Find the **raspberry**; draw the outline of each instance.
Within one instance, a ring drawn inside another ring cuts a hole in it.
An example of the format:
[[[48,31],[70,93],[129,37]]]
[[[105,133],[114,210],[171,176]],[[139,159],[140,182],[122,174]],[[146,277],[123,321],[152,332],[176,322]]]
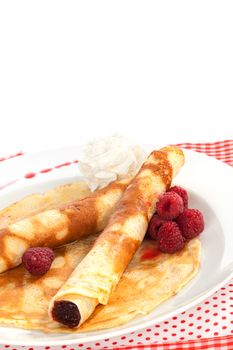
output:
[[[71,328],[76,327],[80,324],[81,316],[78,308],[76,304],[67,300],[61,300],[59,301],[55,301],[54,306],[52,310],[52,316],[54,320],[63,324]]]
[[[53,261],[55,257],[53,250],[49,248],[45,247],[33,247],[35,248],[30,248],[24,253],[22,258],[22,262],[24,266],[29,272],[29,273],[33,275],[38,276],[45,274],[50,268]]]
[[[179,226],[183,236],[188,239],[195,237],[201,233],[204,229],[204,219],[202,213],[197,209],[185,209],[184,212],[179,215],[176,219],[176,221],[178,225]]]
[[[166,253],[174,253],[180,250],[184,247],[185,241],[177,224],[174,222],[168,221],[170,222],[163,223],[158,232],[158,249],[163,252]]]
[[[173,192],[168,192],[164,194],[163,194],[158,201],[156,207],[158,215],[163,219],[167,220],[171,220],[175,218],[181,213],[183,212],[184,208],[183,200],[182,199],[177,193]]]
[[[149,223],[149,224],[147,232],[151,239],[157,239],[157,233],[159,228],[162,224],[163,223],[167,221],[161,218],[156,214],[154,214],[151,219]]]
[[[188,206],[188,195],[187,191],[183,188],[179,186],[175,186],[171,187],[168,191],[169,192],[174,192],[178,194],[183,200],[184,208],[187,208]]]

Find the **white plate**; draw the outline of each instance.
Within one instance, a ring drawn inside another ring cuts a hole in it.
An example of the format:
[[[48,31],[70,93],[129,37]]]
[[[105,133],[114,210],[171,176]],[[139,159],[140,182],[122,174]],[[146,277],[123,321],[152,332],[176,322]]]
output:
[[[205,231],[201,236],[202,250],[201,267],[197,276],[178,294],[162,304],[147,316],[138,318],[123,326],[105,330],[75,334],[45,334],[41,332],[21,330],[22,329],[0,327],[0,344],[41,346],[46,345],[55,346],[81,343],[117,336],[143,328],[162,321],[195,305],[210,295],[228,281],[233,275],[233,217],[232,213],[233,183],[233,169],[219,161],[199,153],[185,150],[186,163],[174,182],[185,187],[190,193],[190,206],[199,208],[204,215],[206,224]],[[3,162],[0,166],[0,186],[15,180],[16,182],[0,190],[0,204],[1,208],[19,199],[28,194],[44,191],[59,184],[71,182],[79,179],[77,164],[61,167],[47,173],[41,173],[30,179],[25,179],[24,175],[29,172],[37,173],[43,169],[67,162],[72,162],[80,157],[81,147],[72,147],[63,149],[44,152],[23,156]]]

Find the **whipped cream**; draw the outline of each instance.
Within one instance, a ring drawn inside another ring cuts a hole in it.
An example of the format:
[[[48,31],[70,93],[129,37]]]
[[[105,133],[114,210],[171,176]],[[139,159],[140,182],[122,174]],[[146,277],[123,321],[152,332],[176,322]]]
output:
[[[126,138],[120,135],[112,135],[112,136],[96,139],[90,142],[84,147],[83,156],[79,164],[79,169],[92,191],[98,188],[103,188],[111,182],[135,175],[146,158],[146,153],[142,147],[132,142]]]

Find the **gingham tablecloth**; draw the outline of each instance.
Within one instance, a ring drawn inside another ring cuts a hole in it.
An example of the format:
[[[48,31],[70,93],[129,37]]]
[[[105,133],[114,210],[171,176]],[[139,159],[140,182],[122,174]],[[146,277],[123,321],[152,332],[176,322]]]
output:
[[[72,350],[82,349],[89,350],[111,349],[138,350],[151,349],[155,350],[186,349],[192,350],[207,349],[233,349],[233,279],[230,282],[198,305],[180,314],[160,323],[148,328],[122,336],[84,344],[80,343],[72,346],[63,346],[59,349]],[[196,151],[201,152],[225,162],[229,165],[233,167],[233,140],[226,140],[212,143],[180,143],[178,146]],[[11,346],[7,345],[0,346],[0,350],[17,350],[21,349],[28,350],[59,350],[58,347],[21,347]],[[10,158],[24,154],[20,152],[15,154],[10,154]],[[4,156],[0,161],[7,160],[8,156]]]

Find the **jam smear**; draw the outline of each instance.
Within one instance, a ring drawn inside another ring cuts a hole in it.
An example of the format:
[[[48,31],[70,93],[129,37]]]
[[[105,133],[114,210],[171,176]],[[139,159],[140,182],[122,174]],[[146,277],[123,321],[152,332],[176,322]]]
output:
[[[161,253],[156,246],[150,246],[145,248],[144,248],[141,254],[140,259],[142,261],[152,259],[156,257]]]

